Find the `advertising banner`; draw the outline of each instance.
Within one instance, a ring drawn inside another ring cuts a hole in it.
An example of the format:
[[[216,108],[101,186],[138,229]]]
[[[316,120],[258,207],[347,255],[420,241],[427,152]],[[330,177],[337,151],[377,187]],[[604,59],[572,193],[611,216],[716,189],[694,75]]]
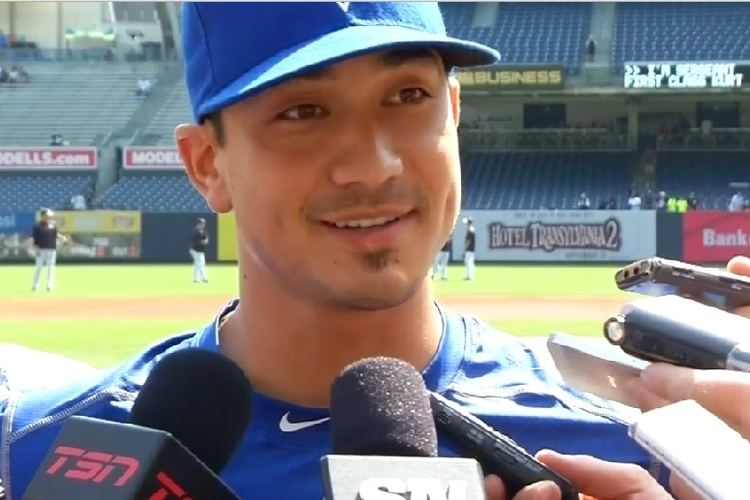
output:
[[[563,88],[565,71],[563,65],[523,65],[521,66],[504,66],[486,67],[456,71],[455,76],[461,84],[462,88],[473,89],[510,90],[551,90]]]
[[[662,88],[675,89],[698,89],[719,88],[730,89],[739,88],[750,85],[750,64],[746,63],[722,62],[659,62],[625,63],[624,68],[623,84],[625,88],[642,89],[658,89]]]
[[[173,147],[132,146],[123,149],[123,158],[122,165],[125,170],[183,170],[183,164],[177,149]]]
[[[95,170],[97,166],[97,150],[93,147],[39,147],[33,148],[11,147],[0,147],[0,169],[33,171],[38,170]]]
[[[697,263],[724,263],[735,255],[743,255],[750,256],[750,212],[704,211],[689,211],[684,214],[683,225],[683,256],[686,261]]]
[[[116,259],[135,260],[141,257],[141,214],[137,211],[119,211],[101,210],[99,211],[65,211],[55,212],[58,234],[64,236],[58,243],[57,254],[59,260],[105,260]],[[34,258],[34,250],[31,237],[32,229],[36,215],[32,213],[10,214],[0,213],[0,260],[29,260]]]
[[[656,251],[656,220],[655,211],[601,210],[558,210],[520,211],[507,210],[503,211],[468,211],[462,212],[455,230],[452,245],[454,259],[463,259],[463,244],[467,226],[461,219],[465,217],[472,217],[476,230],[476,244],[475,257],[477,261],[569,261],[584,262],[627,261],[654,256]]]
[[[28,253],[27,248],[29,244],[25,241],[30,237],[35,219],[34,213],[7,213],[0,212],[0,260],[23,259]]]

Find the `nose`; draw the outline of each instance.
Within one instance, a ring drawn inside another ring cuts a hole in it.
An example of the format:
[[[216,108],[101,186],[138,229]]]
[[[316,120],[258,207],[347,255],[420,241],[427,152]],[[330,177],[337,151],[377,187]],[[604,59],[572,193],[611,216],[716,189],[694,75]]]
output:
[[[383,184],[391,178],[401,175],[404,170],[402,159],[393,139],[376,125],[362,120],[349,126],[340,138],[341,152],[334,162],[334,166],[331,170],[331,179],[333,183],[342,187],[353,184],[360,184],[367,187],[376,187]]]

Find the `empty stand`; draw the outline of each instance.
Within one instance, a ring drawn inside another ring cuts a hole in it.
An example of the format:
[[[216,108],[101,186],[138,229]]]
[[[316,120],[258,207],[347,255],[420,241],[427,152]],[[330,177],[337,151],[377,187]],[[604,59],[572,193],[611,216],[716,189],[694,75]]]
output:
[[[580,192],[586,192],[594,209],[602,199],[616,198],[619,208],[626,208],[627,192],[632,183],[631,164],[631,155],[627,153],[465,153],[462,162],[462,181],[464,197],[462,207],[468,209],[575,209]]]
[[[612,44],[612,55],[613,71],[620,73],[623,69],[623,63],[627,61],[708,61],[750,60],[750,37],[746,36],[750,28],[750,4],[742,2],[655,2],[651,3],[625,2],[616,4],[616,24]]]
[[[588,35],[591,16],[591,4],[579,2],[549,3],[545,2],[514,2],[500,3],[497,12],[497,18],[491,27],[477,27],[472,25],[476,7],[475,3],[444,2],[440,4],[445,20],[448,33],[456,37],[471,39],[491,46],[501,51],[503,63],[552,63],[565,65],[570,74],[580,73],[584,52],[585,41]]]
[[[173,134],[176,126],[181,123],[191,123],[193,120],[184,80],[179,80],[172,88],[167,98],[145,131],[145,136],[154,138],[150,141],[143,141],[145,145],[174,146],[174,140]]]
[[[693,190],[701,201],[700,208],[725,210],[733,193],[740,191],[748,191],[730,187],[730,182],[750,182],[750,152],[679,152],[659,153],[656,172],[656,190],[665,190],[667,195],[688,196]]]
[[[0,108],[2,112],[2,121],[0,125],[0,146],[46,146],[52,133],[60,133],[73,145],[94,145],[112,129],[118,129],[125,125],[145,99],[135,95],[138,78],[154,77],[157,68],[144,65],[136,66],[113,63],[76,63],[48,62],[24,65],[31,76],[32,83],[14,85],[0,84]]]
[[[71,196],[78,194],[83,194],[92,186],[96,178],[95,173],[46,173],[0,173],[0,211],[11,212],[36,211],[41,207],[47,207],[55,209],[63,209],[70,208]]]
[[[154,172],[124,175],[104,193],[99,198],[96,203],[97,208],[120,209],[127,210],[140,210],[144,212],[208,212],[209,209],[205,201],[190,184],[184,172]]]

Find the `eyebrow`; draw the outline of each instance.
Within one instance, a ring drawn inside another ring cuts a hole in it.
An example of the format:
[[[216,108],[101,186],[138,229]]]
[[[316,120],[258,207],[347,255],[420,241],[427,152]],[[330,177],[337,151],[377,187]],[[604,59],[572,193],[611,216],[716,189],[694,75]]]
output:
[[[387,51],[381,54],[378,60],[386,67],[394,68],[402,66],[408,63],[415,62],[437,61],[439,57],[434,50],[421,47],[412,49],[398,49]],[[313,80],[334,79],[335,77],[330,67],[328,66],[304,73],[296,77],[305,80]]]

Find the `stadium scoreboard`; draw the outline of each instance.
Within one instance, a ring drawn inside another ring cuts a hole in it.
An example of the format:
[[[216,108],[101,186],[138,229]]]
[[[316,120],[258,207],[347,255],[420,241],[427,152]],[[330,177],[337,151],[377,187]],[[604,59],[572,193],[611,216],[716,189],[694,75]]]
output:
[[[713,89],[732,89],[750,86],[750,63],[720,62],[655,62],[651,63],[625,63],[624,68],[624,87],[635,89]]]

